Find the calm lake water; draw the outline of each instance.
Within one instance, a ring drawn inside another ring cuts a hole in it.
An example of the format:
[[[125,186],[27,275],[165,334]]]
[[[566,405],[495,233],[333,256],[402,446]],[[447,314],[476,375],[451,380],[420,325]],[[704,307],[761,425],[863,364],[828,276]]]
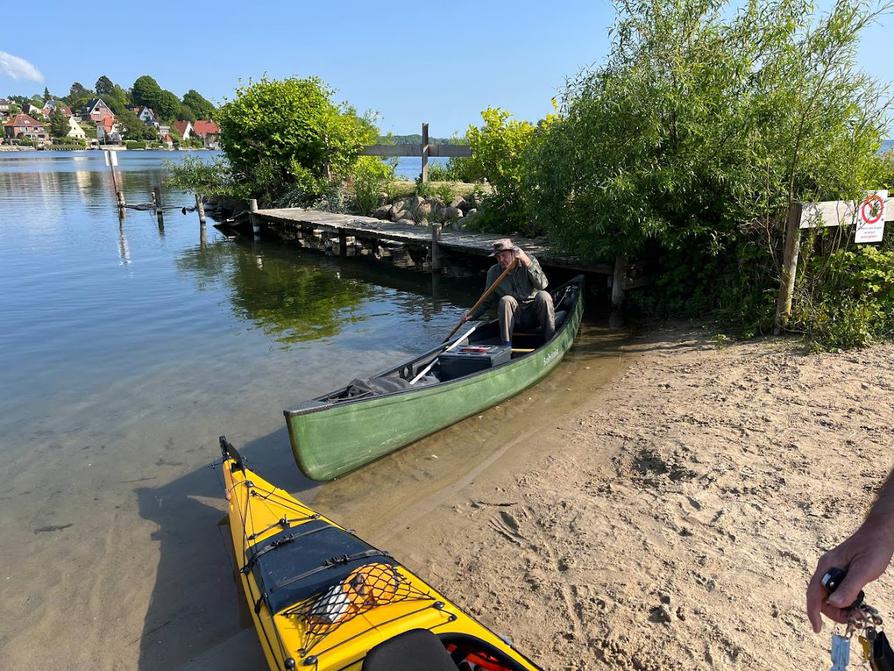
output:
[[[281,410],[438,343],[477,295],[478,283],[441,281],[435,298],[430,276],[383,269],[360,259],[339,260],[276,245],[239,243],[222,236],[209,222],[202,231],[195,215],[169,210],[162,228],[150,212],[130,211],[119,223],[111,179],[100,152],[0,152],[0,441],[4,478],[0,523],[0,657],[3,668],[171,668],[239,624],[236,591],[228,581],[230,553],[219,537],[221,489],[210,465],[218,435],[227,434],[271,480],[292,490],[308,490],[292,461]],[[163,177],[163,162],[182,153],[121,152],[120,164],[128,203],[146,202]],[[227,590],[226,609],[194,631],[164,639],[166,623],[176,619],[181,628],[216,603],[221,589]],[[191,205],[187,194],[165,192],[166,206]]]
[[[520,436],[554,423],[613,375],[620,363],[615,335],[586,324],[562,364],[534,389],[332,483],[317,485],[301,478],[291,454],[281,409],[438,344],[481,291],[481,281],[441,279],[435,291],[430,275],[388,270],[361,259],[329,258],[282,245],[232,241],[178,209],[193,202],[187,194],[165,191],[166,217],[162,227],[148,211],[131,211],[119,222],[110,175],[100,152],[0,152],[0,453],[4,477],[0,510],[0,667],[175,671],[262,669],[260,648],[235,584],[221,480],[209,464],[217,458],[217,436],[225,433],[264,477],[310,501],[372,541],[397,552],[425,554],[394,521],[398,515],[430,517],[459,481],[470,481]],[[163,178],[163,161],[182,157],[180,153],[122,152],[120,162],[127,202],[144,203]]]

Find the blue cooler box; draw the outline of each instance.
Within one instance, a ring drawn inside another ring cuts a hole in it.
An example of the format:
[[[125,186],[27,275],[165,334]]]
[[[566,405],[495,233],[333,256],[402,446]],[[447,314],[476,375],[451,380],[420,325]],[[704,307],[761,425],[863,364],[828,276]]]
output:
[[[453,351],[443,353],[439,357],[441,382],[454,379],[510,361],[511,357],[511,346],[485,346],[471,345],[458,348]]]

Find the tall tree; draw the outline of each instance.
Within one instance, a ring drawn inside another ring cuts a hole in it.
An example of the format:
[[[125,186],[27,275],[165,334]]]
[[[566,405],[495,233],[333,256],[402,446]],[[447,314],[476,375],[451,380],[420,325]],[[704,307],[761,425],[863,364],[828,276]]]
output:
[[[156,80],[149,75],[144,75],[137,78],[134,83],[131,92],[134,104],[153,107],[161,94],[161,89]]]
[[[43,102],[48,102],[52,97],[46,85],[43,94]]]
[[[103,96],[115,94],[115,85],[107,76],[103,75],[98,78],[95,84],[95,90],[98,95]]]
[[[195,90],[191,88],[183,97],[182,101],[184,106],[190,108],[197,119],[212,119],[216,111],[214,105]]]
[[[49,121],[50,129],[52,137],[64,137],[67,135],[69,128],[68,120],[62,112],[61,110],[57,109],[50,113]]]

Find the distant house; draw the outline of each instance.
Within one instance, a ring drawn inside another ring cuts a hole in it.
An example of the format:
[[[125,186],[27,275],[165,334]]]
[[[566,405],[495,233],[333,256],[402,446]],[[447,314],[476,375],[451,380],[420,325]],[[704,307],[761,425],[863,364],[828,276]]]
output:
[[[46,102],[44,106],[40,111],[45,117],[49,117],[52,113],[58,109],[62,114],[68,118],[72,117],[72,113],[70,108],[59,101],[51,100]]]
[[[25,111],[28,115],[43,115],[43,110],[37,107],[32,104],[28,104],[28,105]]]
[[[139,119],[148,125],[159,126],[155,112],[150,108],[146,106],[141,106],[134,109],[135,113]]]
[[[91,121],[98,122],[106,118],[110,118],[114,119],[115,116],[111,109],[99,98],[94,98],[86,105],[83,116],[90,119]]]
[[[12,102],[9,100],[0,98],[0,116],[5,116],[9,114],[10,108]]]
[[[47,141],[48,135],[45,126],[27,114],[17,114],[3,124],[4,137],[9,139],[20,138],[42,141]]]
[[[191,122],[184,120],[178,120],[173,123],[172,135],[179,138],[181,140],[188,140],[193,132],[193,128]]]
[[[161,140],[165,147],[169,149],[173,149],[173,139],[169,133],[165,133]]]
[[[86,139],[86,134],[85,132],[73,117],[69,116],[68,121],[69,129],[65,136],[78,139]]]
[[[220,128],[215,122],[208,120],[197,120],[193,126],[193,131],[198,137],[202,139],[205,148],[214,149],[219,148]]]
[[[97,139],[100,144],[120,144],[122,140],[121,133],[119,128],[113,117],[106,117],[96,123],[96,135]]]
[[[170,135],[171,131],[171,126],[167,125],[159,124],[157,127],[158,134],[161,139],[166,135]]]

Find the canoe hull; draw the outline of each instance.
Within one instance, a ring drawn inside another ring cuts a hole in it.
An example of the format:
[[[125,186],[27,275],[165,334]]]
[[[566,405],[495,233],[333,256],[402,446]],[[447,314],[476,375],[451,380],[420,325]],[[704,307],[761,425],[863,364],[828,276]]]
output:
[[[533,352],[503,365],[465,377],[423,388],[384,395],[361,401],[323,405],[320,409],[307,412],[286,411],[285,415],[294,457],[302,472],[313,480],[331,480],[392,452],[404,446],[501,402],[540,380],[556,367],[573,342],[579,326],[583,310],[582,289],[565,322],[554,338]]]

